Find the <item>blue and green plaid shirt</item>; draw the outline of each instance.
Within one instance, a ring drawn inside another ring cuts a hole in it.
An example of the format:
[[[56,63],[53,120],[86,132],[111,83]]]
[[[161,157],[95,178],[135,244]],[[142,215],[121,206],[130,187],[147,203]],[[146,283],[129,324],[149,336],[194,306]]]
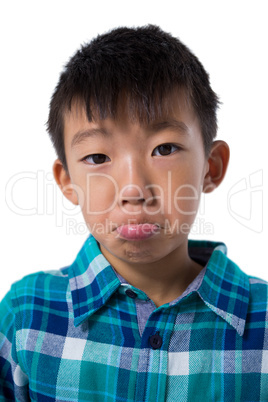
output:
[[[268,401],[268,332],[267,309],[267,283],[256,278],[249,277],[227,258],[225,246],[221,243],[189,241],[189,251],[192,258],[207,265],[182,295],[172,302],[156,308],[151,300],[141,291],[126,283],[113,269],[101,253],[95,239],[90,235],[72,265],[59,271],[35,273],[14,284],[0,306],[0,401],[124,401],[128,402],[199,401]]]

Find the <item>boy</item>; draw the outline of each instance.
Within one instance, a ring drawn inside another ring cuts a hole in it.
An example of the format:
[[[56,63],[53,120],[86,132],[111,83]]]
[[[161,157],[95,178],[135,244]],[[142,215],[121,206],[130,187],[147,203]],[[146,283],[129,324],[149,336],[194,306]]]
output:
[[[267,284],[261,280],[249,277],[227,258],[225,244],[187,239],[196,215],[201,193],[213,191],[223,180],[229,160],[229,148],[224,141],[215,141],[218,100],[210,85],[208,76],[198,59],[178,40],[154,26],[133,29],[120,28],[98,37],[75,54],[66,66],[51,100],[48,129],[58,155],[53,168],[54,176],[64,195],[73,203],[81,206],[83,216],[91,234],[72,265],[55,272],[43,272],[31,275],[14,284],[1,304],[0,317],[1,377],[0,388],[1,400],[74,401],[268,401],[268,363],[266,318],[267,304]]]

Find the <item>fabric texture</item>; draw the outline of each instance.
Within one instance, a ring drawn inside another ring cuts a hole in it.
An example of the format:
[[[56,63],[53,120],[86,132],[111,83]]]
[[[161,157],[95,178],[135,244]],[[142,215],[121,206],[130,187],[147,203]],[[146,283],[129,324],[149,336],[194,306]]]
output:
[[[96,241],[91,235],[86,241],[73,264],[58,271],[37,273],[27,276],[13,285],[10,291],[0,304],[0,401],[125,401],[129,402],[198,401],[268,401],[268,357],[267,282],[248,276],[226,256],[225,244],[202,241],[189,241],[189,254],[197,261],[203,261],[205,267],[178,299],[157,308],[145,293],[129,284],[115,272],[101,253]]]

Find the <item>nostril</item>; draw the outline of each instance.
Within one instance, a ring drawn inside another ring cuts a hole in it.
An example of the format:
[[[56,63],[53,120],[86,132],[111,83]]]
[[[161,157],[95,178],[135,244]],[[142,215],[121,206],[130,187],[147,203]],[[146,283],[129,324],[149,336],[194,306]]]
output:
[[[128,185],[124,186],[120,192],[119,197],[121,203],[135,203],[133,204],[141,203],[145,202],[145,199],[144,194],[141,188],[137,185],[131,184],[132,185]]]
[[[153,185],[147,185],[145,184],[141,187],[136,184],[127,184],[122,188],[118,194],[118,199],[120,206],[124,206],[128,204],[131,205],[141,205],[150,207],[156,204],[157,200],[161,198],[161,197],[156,196]]]
[[[121,199],[121,205],[123,205],[123,206],[129,203],[135,205],[137,205],[145,203],[147,201],[143,198],[135,197],[126,197],[123,199]]]

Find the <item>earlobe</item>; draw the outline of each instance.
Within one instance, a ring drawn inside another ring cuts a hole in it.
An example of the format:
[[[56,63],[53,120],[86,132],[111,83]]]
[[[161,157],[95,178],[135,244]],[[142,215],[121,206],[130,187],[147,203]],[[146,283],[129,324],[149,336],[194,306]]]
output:
[[[71,183],[71,179],[69,174],[64,168],[62,162],[58,159],[54,162],[53,167],[53,174],[56,182],[60,188],[65,197],[71,202],[75,205],[79,205],[78,197],[73,184]]]
[[[223,141],[215,141],[212,145],[211,151],[208,160],[208,170],[204,178],[203,187],[203,193],[207,193],[211,192],[220,185],[224,178],[228,165],[230,153],[229,147],[227,143]]]

